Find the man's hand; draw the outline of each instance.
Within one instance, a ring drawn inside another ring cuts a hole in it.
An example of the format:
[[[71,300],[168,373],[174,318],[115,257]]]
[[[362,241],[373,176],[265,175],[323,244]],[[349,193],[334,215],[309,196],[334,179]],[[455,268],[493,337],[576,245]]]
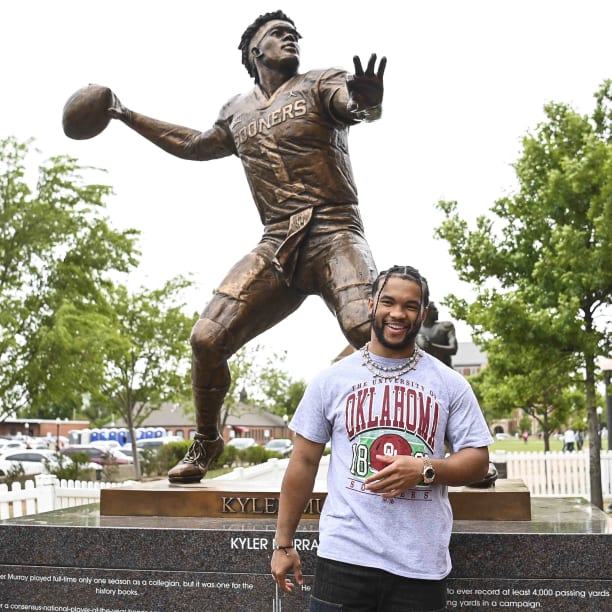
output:
[[[386,57],[381,58],[377,72],[375,70],[377,55],[373,53],[370,58],[365,73],[358,55],[353,57],[355,74],[348,78],[347,85],[349,96],[348,109],[357,120],[372,121],[380,117],[384,89],[383,84],[383,77],[387,61]]]
[[[293,573],[295,577],[296,582],[301,585],[303,584],[303,576],[301,570],[300,556],[294,548],[285,550],[274,550],[271,562],[271,572],[280,589],[287,593],[291,593],[295,585],[291,579],[287,577],[287,573]]]
[[[389,465],[365,480],[367,490],[379,494],[385,498],[394,498],[422,483],[423,459],[405,455],[395,455],[391,456],[381,455],[377,455],[377,459]]]

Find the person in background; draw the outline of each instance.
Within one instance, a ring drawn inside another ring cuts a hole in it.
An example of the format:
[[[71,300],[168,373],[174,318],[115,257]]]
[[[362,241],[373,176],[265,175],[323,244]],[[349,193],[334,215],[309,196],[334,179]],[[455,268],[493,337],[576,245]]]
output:
[[[570,427],[565,431],[564,436],[564,450],[568,452],[574,452],[574,447],[576,440],[576,436],[574,430]]]

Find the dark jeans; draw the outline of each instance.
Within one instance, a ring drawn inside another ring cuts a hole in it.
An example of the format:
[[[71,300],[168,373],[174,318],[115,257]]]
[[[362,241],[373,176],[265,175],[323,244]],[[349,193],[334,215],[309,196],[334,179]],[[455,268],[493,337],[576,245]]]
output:
[[[424,580],[401,577],[379,569],[358,566],[317,557],[314,583],[309,612],[330,612],[334,611],[355,612],[438,612],[446,609],[446,580]]]

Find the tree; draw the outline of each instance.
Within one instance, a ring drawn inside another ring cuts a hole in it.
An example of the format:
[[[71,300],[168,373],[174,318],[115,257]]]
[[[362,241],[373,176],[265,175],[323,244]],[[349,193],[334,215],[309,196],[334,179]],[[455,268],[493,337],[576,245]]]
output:
[[[285,371],[280,369],[272,363],[262,369],[260,380],[261,390],[265,397],[263,401],[264,406],[271,412],[279,416],[292,416],[304,394],[306,386],[305,381],[301,379],[295,380]],[[281,362],[286,358],[283,354]]]
[[[306,385],[303,380],[295,380],[279,366],[286,360],[286,354],[269,353],[259,344],[246,344],[228,361],[231,375],[231,384],[224,403],[221,427],[224,427],[228,416],[238,402],[248,399],[253,406],[264,409],[280,416],[293,414],[303,395]]]
[[[184,304],[181,300],[182,292],[193,283],[182,277],[175,277],[159,289],[151,290],[144,288],[132,294],[123,286],[119,286],[114,290],[112,303],[113,321],[113,333],[106,338],[105,355],[106,364],[105,379],[92,395],[92,405],[100,405],[125,419],[132,439],[136,474],[139,474],[134,431],[164,401],[186,402],[190,396],[189,374],[191,349],[188,340],[195,317],[184,314]]]
[[[455,268],[462,280],[472,283],[477,293],[477,299],[471,304],[452,296],[447,301],[455,317],[466,321],[475,328],[475,338],[487,352],[497,375],[504,382],[505,371],[514,376],[515,400],[522,405],[533,404],[538,388],[542,406],[553,405],[579,381],[583,391],[589,427],[591,502],[603,508],[600,462],[600,442],[596,409],[597,355],[608,353],[610,346],[610,321],[603,316],[612,302],[612,81],[605,81],[595,95],[596,105],[591,117],[580,115],[565,104],[551,103],[544,107],[546,120],[524,137],[522,154],[515,166],[519,187],[517,194],[497,200],[492,209],[498,224],[483,215],[472,232],[459,216],[455,202],[438,203],[446,218],[437,231],[438,236],[448,241]],[[523,392],[517,383],[519,375],[526,382]]]
[[[104,200],[111,192],[111,187],[84,182],[83,175],[87,169],[78,165],[73,158],[58,156],[42,163],[35,186],[28,185],[26,167],[31,143],[20,143],[12,137],[0,141],[0,364],[0,398],[4,410],[22,411],[24,415],[48,417],[71,416],[84,391],[102,376],[99,351],[104,341],[113,274],[126,272],[136,265],[135,230],[120,232],[113,230],[104,214]]]
[[[487,294],[481,295],[472,310],[470,321],[477,326],[476,339],[487,351],[488,365],[471,381],[488,418],[500,418],[518,407],[537,420],[544,439],[545,449],[550,450],[549,439],[551,433],[567,422],[568,412],[573,404],[568,401],[572,377],[579,364],[572,354],[556,347],[555,321],[541,313],[537,313],[514,292]],[[495,330],[495,336],[482,330]]]

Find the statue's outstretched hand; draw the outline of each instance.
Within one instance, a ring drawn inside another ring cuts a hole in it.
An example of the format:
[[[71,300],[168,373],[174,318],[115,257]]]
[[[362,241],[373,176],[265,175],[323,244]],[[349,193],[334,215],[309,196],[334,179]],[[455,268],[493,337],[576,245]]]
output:
[[[347,79],[347,84],[349,95],[348,110],[359,120],[371,121],[380,118],[384,88],[382,83],[387,61],[386,57],[382,57],[379,63],[377,72],[375,71],[377,55],[372,53],[364,73],[360,58],[356,56],[353,58],[355,73]]]

